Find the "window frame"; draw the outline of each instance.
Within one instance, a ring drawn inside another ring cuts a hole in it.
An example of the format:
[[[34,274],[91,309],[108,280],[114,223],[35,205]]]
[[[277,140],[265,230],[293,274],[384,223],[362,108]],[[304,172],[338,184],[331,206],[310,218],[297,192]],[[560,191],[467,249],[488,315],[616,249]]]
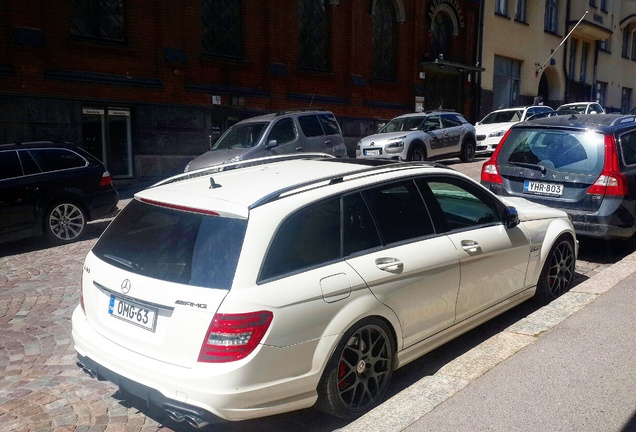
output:
[[[218,0],[201,0],[201,49],[203,54],[221,58],[239,60],[244,57],[244,27],[243,16],[244,9],[243,4],[243,0],[224,0],[221,5]],[[210,22],[205,21],[209,17],[215,18]]]
[[[555,34],[559,33],[558,32],[558,13],[559,5],[558,0],[546,0],[545,3],[544,31]]]
[[[328,0],[298,0],[297,4],[298,8],[297,16],[298,20],[298,68],[306,70],[320,72],[329,72],[331,68],[330,54],[331,52],[331,33],[330,4]],[[307,7],[313,15],[322,7],[323,12],[321,16],[312,16],[307,20],[303,20],[301,15]],[[317,32],[319,32],[321,41],[320,43],[315,42]]]
[[[72,38],[85,39],[106,43],[123,44],[128,42],[127,9],[127,0],[118,0],[117,4],[112,5],[102,0],[73,0],[70,2],[69,19],[69,33]],[[108,17],[117,19],[118,26],[114,26],[112,30],[116,30],[122,35],[118,37],[103,34],[104,25],[103,22]],[[85,24],[86,30],[80,31],[81,24]],[[104,9],[108,9],[108,13],[104,14]],[[116,9],[121,8],[120,14]]]

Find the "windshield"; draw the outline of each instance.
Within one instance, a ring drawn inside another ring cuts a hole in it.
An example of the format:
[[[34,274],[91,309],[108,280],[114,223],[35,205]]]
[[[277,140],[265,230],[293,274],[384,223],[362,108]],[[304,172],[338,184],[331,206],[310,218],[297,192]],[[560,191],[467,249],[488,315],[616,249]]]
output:
[[[507,110],[505,111],[493,112],[489,114],[480,121],[480,124],[490,124],[510,122],[517,122],[521,120],[523,114],[523,110]]]
[[[153,278],[171,282],[212,288],[229,289],[233,281],[247,225],[247,220],[200,214],[172,209],[143,203],[134,198],[115,219],[100,238],[92,250],[97,257],[110,264],[128,271]]]
[[[498,157],[499,164],[510,164],[524,166],[536,166],[546,170],[551,169],[564,172],[597,175],[602,171],[604,157],[604,139],[602,134],[588,131],[571,131],[521,128],[513,128]]]
[[[244,124],[237,124],[229,128],[218,140],[212,150],[227,149],[249,148],[257,145],[261,137],[269,123],[248,123]]]
[[[386,133],[404,131],[411,131],[419,129],[424,117],[409,117],[405,118],[397,118],[392,120],[380,129],[378,133]]]

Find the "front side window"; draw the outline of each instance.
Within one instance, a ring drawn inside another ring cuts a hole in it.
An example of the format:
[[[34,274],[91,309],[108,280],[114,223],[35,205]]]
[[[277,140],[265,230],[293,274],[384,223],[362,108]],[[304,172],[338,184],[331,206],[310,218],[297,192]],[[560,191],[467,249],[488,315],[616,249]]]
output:
[[[232,58],[242,58],[243,17],[242,8],[242,0],[202,0],[201,8],[202,16],[202,48],[204,53],[216,56]]]
[[[380,129],[378,133],[386,133],[402,131],[412,131],[417,130],[421,127],[424,117],[418,117],[414,117],[398,118],[392,120]]]
[[[124,42],[126,39],[126,9],[124,0],[71,0],[70,9],[70,34],[74,36],[114,42]]]
[[[395,80],[396,76],[397,31],[396,12],[393,4],[391,0],[376,0],[372,11],[373,33],[373,69],[372,73],[374,78],[390,81]]]
[[[137,274],[165,281],[210,288],[229,289],[233,281],[247,226],[247,221],[243,219],[206,215],[187,211],[182,211],[141,202],[134,199],[122,211],[100,238],[93,249],[93,253],[99,258],[112,265]]]
[[[450,179],[446,180],[441,179],[436,181],[429,181],[426,183],[432,195],[440,208],[447,226],[448,230],[460,230],[477,226],[500,222],[501,219],[497,209],[491,202],[483,199],[464,185],[463,182]]]
[[[278,145],[290,142],[296,139],[296,129],[293,120],[290,118],[286,118],[280,120],[274,124],[272,128],[268,137],[268,142],[275,140]]]
[[[546,0],[545,5],[545,17],[544,30],[553,33],[557,33],[558,27],[558,0]]]
[[[329,50],[329,30],[328,7],[327,0],[298,0],[299,52],[299,66],[302,68],[319,71],[327,71],[329,68],[328,56]]]

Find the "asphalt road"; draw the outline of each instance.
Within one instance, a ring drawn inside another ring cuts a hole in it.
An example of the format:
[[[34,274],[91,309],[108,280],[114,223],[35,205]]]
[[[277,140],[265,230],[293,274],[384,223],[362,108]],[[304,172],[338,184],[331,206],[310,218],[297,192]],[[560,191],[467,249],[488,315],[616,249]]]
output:
[[[122,398],[113,385],[107,382],[99,382],[84,375],[75,364],[75,355],[70,334],[70,317],[79,300],[80,276],[84,257],[109,222],[105,220],[90,224],[88,235],[83,241],[68,246],[48,247],[39,238],[0,245],[0,431],[24,432],[109,431],[146,432],[191,431],[185,424],[175,424],[148,410],[138,401]],[[394,375],[389,394],[395,395],[436,372],[536,311],[536,306],[527,302],[399,370]],[[347,423],[310,409],[254,421],[208,426],[207,431],[287,431],[324,432],[348,427]],[[582,283],[627,255],[627,250],[608,243],[582,241],[579,261],[577,265],[575,285]],[[446,163],[478,180],[482,159],[470,164],[462,164],[453,160]],[[135,187],[128,186],[122,196],[124,204]]]

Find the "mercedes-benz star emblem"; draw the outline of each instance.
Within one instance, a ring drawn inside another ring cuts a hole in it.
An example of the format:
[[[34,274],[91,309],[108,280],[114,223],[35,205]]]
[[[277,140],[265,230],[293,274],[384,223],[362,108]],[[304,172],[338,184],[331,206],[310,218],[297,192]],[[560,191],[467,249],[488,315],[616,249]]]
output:
[[[128,294],[131,288],[131,282],[129,279],[125,279],[122,283],[120,288],[121,288],[122,293],[127,294]]]

